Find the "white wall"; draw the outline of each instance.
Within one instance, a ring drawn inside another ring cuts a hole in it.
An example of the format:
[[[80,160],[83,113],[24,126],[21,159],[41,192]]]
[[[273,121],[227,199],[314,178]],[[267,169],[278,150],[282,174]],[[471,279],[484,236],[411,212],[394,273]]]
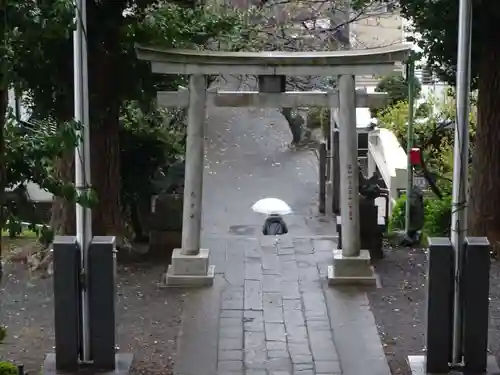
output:
[[[14,114],[15,112],[15,106],[16,108],[14,89],[13,91],[12,89],[8,91],[8,106],[14,110]],[[20,107],[21,111],[21,119],[25,121],[27,121],[29,118],[30,114],[28,110],[22,106],[22,103]]]

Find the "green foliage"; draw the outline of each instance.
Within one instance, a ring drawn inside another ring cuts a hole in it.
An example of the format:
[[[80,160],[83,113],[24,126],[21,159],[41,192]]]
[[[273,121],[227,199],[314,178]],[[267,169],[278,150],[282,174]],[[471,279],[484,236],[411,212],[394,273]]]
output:
[[[311,129],[315,129],[320,128],[324,130],[324,131],[328,128],[330,119],[330,112],[328,108],[312,107],[308,109],[307,118],[307,126]]]
[[[451,195],[446,195],[442,199],[430,198],[425,201],[425,216],[424,233],[428,236],[450,236],[452,207],[452,199]]]
[[[244,14],[236,9],[229,9],[222,14],[219,9],[210,6],[190,8],[155,0],[148,0],[142,3],[143,8],[131,15],[124,18],[121,43],[123,47],[123,55],[121,59],[122,69],[120,73],[127,85],[118,93],[122,101],[138,100],[148,104],[156,98],[156,92],[159,86],[163,89],[176,89],[179,84],[185,83],[185,78],[152,75],[150,64],[137,60],[135,49],[137,44],[158,46],[164,48],[199,49],[211,49],[220,47],[226,50],[241,50],[252,39],[253,29],[248,27],[244,26]]]
[[[443,120],[454,120],[456,111],[454,99],[450,99],[436,104],[432,98],[421,104],[431,108],[436,108],[426,117],[422,117],[416,116],[414,123],[414,138],[413,143],[416,147],[420,147],[424,155],[428,169],[438,172],[440,176],[447,178],[451,178],[452,166],[453,166],[452,157],[454,138],[454,129],[453,125],[446,127],[439,126]],[[386,110],[379,118],[379,125],[393,131],[402,147],[406,150],[407,144],[408,102],[399,102]],[[471,150],[474,144],[476,127],[476,109],[472,103],[470,118],[469,136],[470,134]]]
[[[403,230],[405,227],[405,213],[406,195],[404,194],[394,203],[392,210],[392,214],[389,219],[388,230],[389,232],[393,232],[397,230]]]
[[[165,168],[173,164],[179,157],[184,155],[185,145],[185,127],[183,112],[156,109],[146,112],[140,109],[137,102],[129,102],[124,105],[121,118],[122,128],[121,134],[122,156],[122,188],[125,195],[137,196],[145,194],[149,197],[152,193],[152,181],[160,168]]]
[[[7,335],[7,331],[5,326],[0,325],[0,344],[4,341]]]
[[[6,35],[7,39],[5,44],[7,51],[4,63],[7,67],[8,74],[8,85],[30,95],[29,103],[37,107],[35,112],[42,112],[44,116],[55,117],[61,107],[54,105],[58,102],[71,105],[73,100],[72,79],[72,46],[71,41],[74,24],[74,3],[69,0],[56,0],[48,2],[44,1],[40,2],[30,1],[7,0]]]
[[[378,83],[375,89],[376,92],[387,92],[388,96],[388,105],[391,106],[399,102],[408,100],[409,88],[408,84],[408,80],[400,73],[396,73],[383,77]],[[414,77],[414,93],[413,91],[414,98],[420,97],[421,89],[421,85],[419,80]]]
[[[433,196],[424,196],[425,219],[423,231],[425,236],[448,236],[450,232],[451,218],[451,181],[453,170],[453,154],[454,132],[453,125],[443,128],[438,125],[444,119],[455,120],[455,104],[453,99],[439,103],[435,103],[432,98],[427,102],[421,104],[433,110],[426,111],[426,117],[417,116],[414,126],[414,145],[422,149],[428,170],[435,173],[438,178],[436,182],[443,195],[443,199],[439,199]],[[386,110],[379,119],[380,125],[393,131],[401,145],[406,149],[407,137],[408,103],[400,102]],[[405,225],[405,206],[406,196],[402,196],[396,203],[393,209],[389,225],[390,230],[403,229]],[[473,102],[472,107],[469,130],[471,139],[471,146],[473,146],[476,126],[476,111]]]
[[[67,183],[55,177],[54,173],[54,160],[67,152],[71,151],[76,147],[79,137],[79,132],[82,128],[80,124],[75,122],[68,122],[57,124],[52,120],[48,120],[37,122],[32,129],[27,129],[25,125],[18,122],[10,112],[4,125],[5,157],[5,179],[2,186],[10,190],[2,196],[2,205],[3,209],[0,216],[0,223],[2,227],[9,221],[9,232],[13,235],[19,232],[20,228],[16,213],[24,206],[32,205],[26,191],[26,183],[32,182],[47,190],[56,196],[77,202],[87,207],[94,205],[97,200],[92,190],[77,192],[73,183]]]
[[[19,221],[16,214],[21,205],[31,205],[24,185],[28,182],[33,182],[57,196],[89,206],[96,204],[96,197],[92,190],[77,192],[73,183],[64,182],[53,176],[55,159],[74,149],[78,142],[81,125],[72,121],[65,121],[58,118],[60,112],[58,107],[53,104],[60,97],[65,104],[72,103],[72,65],[60,57],[72,49],[65,48],[64,40],[71,40],[74,14],[74,4],[68,0],[56,0],[49,2],[41,2],[5,0],[6,16],[0,21],[4,42],[0,47],[3,53],[2,68],[7,74],[5,84],[28,93],[27,103],[32,105],[35,114],[43,112],[43,120],[28,124],[18,122],[12,112],[0,114],[4,120],[2,125],[4,154],[3,159],[4,176],[1,189],[7,188],[10,192],[1,195],[0,227],[7,223],[10,235],[19,234]],[[63,73],[65,79],[57,80]],[[51,54],[58,58],[46,58]]]
[[[425,215],[423,232],[424,236],[449,236],[451,223],[451,214],[452,210],[451,205],[451,195],[447,194],[441,200],[434,197],[424,197],[424,203]],[[405,217],[406,195],[402,195],[396,202],[393,208],[389,223],[389,231],[402,230],[405,228]]]
[[[145,9],[144,13],[137,24],[129,23],[126,27],[126,37],[136,43],[144,42],[168,48],[209,48],[208,43],[215,40],[227,50],[238,50],[247,44],[252,29],[245,25],[245,13],[241,12],[236,9],[228,9],[222,14],[218,8],[208,5],[203,7],[185,8],[174,4],[150,1],[151,5]]]
[[[0,375],[18,375],[18,367],[13,364],[9,362],[4,361],[0,361]],[[1,325],[0,326],[0,345],[2,344],[5,339],[7,335],[7,331],[5,326]],[[1,274],[1,269],[0,272]]]
[[[418,118],[424,118],[428,117],[432,115],[432,108],[430,104],[425,102],[417,106],[415,113],[415,116]]]
[[[0,375],[18,375],[18,370],[17,366],[12,363],[4,361],[0,361]]]
[[[126,102],[122,109],[120,142],[122,147],[121,156],[121,170],[122,186],[121,195],[123,208],[126,213],[137,238],[142,236],[142,226],[137,219],[139,207],[149,207],[151,196],[156,193],[155,178],[158,173],[168,168],[184,155],[185,147],[185,134],[184,111],[176,110],[169,111],[155,108],[149,109],[141,109],[138,102]]]
[[[389,108],[396,105],[401,102],[407,101],[409,92],[408,81],[401,73],[395,72],[382,78],[378,83],[375,89],[376,92],[386,92],[388,96],[387,106],[384,108],[370,108],[371,117],[379,117]],[[418,79],[414,77],[414,98],[416,99],[420,96],[421,90],[421,85]]]
[[[414,145],[422,149],[428,170],[434,173],[437,177],[436,182],[443,195],[441,200],[431,196],[424,198],[425,216],[425,222],[423,230],[425,236],[445,236],[449,235],[451,219],[451,182],[453,170],[453,153],[454,133],[453,126],[440,128],[439,123],[444,119],[455,119],[455,106],[454,99],[450,98],[450,100],[435,104],[432,99],[422,104],[435,109],[426,117],[417,117],[414,126]],[[379,119],[381,125],[393,131],[402,146],[406,149],[407,138],[408,102],[400,102],[386,110]],[[393,209],[389,227],[393,229],[403,229],[405,224],[405,197],[403,196],[397,202]],[[472,102],[469,133],[470,132],[471,147],[473,147],[476,125],[476,110]]]
[[[91,138],[105,136],[117,137],[120,109],[128,107],[130,102],[136,102],[136,109],[148,114],[158,90],[175,89],[186,80],[182,77],[153,75],[150,64],[136,59],[135,44],[154,45],[165,48],[204,49],[218,46],[233,50],[241,49],[251,38],[251,28],[244,26],[243,14],[234,8],[223,13],[212,7],[195,7],[192,0],[169,2],[158,0],[115,0],[111,1],[87,1],[87,28],[86,37],[88,45]],[[26,95],[25,101],[37,118],[50,118],[62,128],[55,130],[57,134],[67,130],[66,122],[73,117],[73,55],[74,4],[73,0],[27,1],[7,0],[8,16],[4,30],[7,37],[4,63],[8,72],[7,83]],[[107,154],[117,155],[121,151],[124,190],[121,195],[134,198],[150,188],[148,181],[152,171],[180,150],[174,131],[141,125],[151,120],[132,118],[135,111],[127,109],[128,113],[121,118],[126,125],[120,132],[121,149],[106,149],[95,147],[92,153],[93,165],[103,165],[116,173],[119,163],[108,165]],[[29,168],[20,168],[21,175],[8,181],[41,180],[41,185],[57,195],[82,201],[86,197],[95,203],[96,199],[89,193],[76,197],[74,187],[49,178],[54,170],[54,157],[44,157],[37,159],[28,159],[34,169],[43,166],[43,173],[24,178]],[[97,191],[104,191],[108,197],[119,193],[119,183],[112,187],[98,178],[95,180]],[[115,217],[119,217],[118,205],[103,201],[95,210],[98,216],[104,216],[100,210],[111,208]],[[24,147],[37,148],[41,139],[29,144],[27,138],[21,138]],[[46,151],[52,139],[39,146]],[[10,174],[17,171],[17,167],[8,169]],[[107,202],[120,202],[118,197]],[[117,142],[111,142],[114,146],[119,147]],[[111,229],[95,228],[100,231]],[[127,162],[133,159],[135,164]]]
[[[200,49],[207,45],[214,45],[213,40],[217,39],[226,49],[241,49],[252,30],[243,26],[243,13],[236,10],[229,10],[223,14],[210,7],[192,9],[176,4],[155,0],[140,0],[134,1],[116,0],[111,2],[88,2],[88,34],[94,36],[88,40],[90,68],[95,58],[104,57],[113,67],[113,75],[108,77],[107,88],[114,90],[110,100],[120,103],[124,101],[137,100],[147,103],[155,98],[159,84],[163,89],[174,88],[181,81],[176,77],[164,77],[152,74],[150,64],[136,59],[135,44],[155,45],[165,48],[177,48]],[[10,61],[9,68],[12,72],[10,79],[23,92],[30,94],[29,103],[37,114],[54,117],[72,114],[73,89],[72,66],[72,32],[74,28],[74,6],[72,0],[58,0],[47,2],[22,2],[10,0],[12,4],[8,27],[12,31],[10,44]],[[101,79],[95,69],[89,69],[89,93],[96,97],[103,95],[100,83]],[[109,107],[93,105],[90,110],[108,111]]]

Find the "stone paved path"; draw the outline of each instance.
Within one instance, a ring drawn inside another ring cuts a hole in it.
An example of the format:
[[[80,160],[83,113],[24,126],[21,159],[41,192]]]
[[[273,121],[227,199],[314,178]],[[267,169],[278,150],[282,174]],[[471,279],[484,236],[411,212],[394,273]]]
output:
[[[334,339],[324,285],[327,267],[332,261],[332,250],[335,245],[335,226],[317,215],[317,158],[311,151],[290,149],[286,143],[291,139],[287,127],[278,111],[249,109],[220,109],[210,108],[207,124],[207,148],[204,193],[203,245],[211,250],[211,262],[216,268],[216,279],[213,287],[206,290],[191,291],[186,299],[191,302],[186,308],[180,340],[177,371],[181,375],[243,374],[247,375],[326,374],[333,375],[344,373]],[[262,197],[275,197],[285,200],[295,212],[285,218],[289,226],[289,234],[277,239],[259,234],[265,218],[252,212],[250,206]]]
[[[322,374],[341,374],[341,368],[333,338],[325,300],[320,281],[320,275],[311,239],[300,238],[288,241],[288,239],[275,245],[256,241],[249,241],[244,256],[245,272],[225,272],[228,283],[223,292],[219,323],[218,356],[218,373],[223,374],[230,371],[255,375],[267,374],[266,369],[271,374]],[[331,245],[316,249],[325,250]]]

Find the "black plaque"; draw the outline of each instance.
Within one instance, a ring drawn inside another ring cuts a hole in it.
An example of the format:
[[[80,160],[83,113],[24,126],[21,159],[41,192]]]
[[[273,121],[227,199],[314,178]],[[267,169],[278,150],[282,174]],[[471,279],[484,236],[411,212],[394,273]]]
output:
[[[463,310],[463,350],[465,370],[469,373],[483,373],[487,370],[489,311],[489,285],[490,263],[490,243],[486,237],[467,237],[466,241],[463,280],[461,284],[463,289],[463,299],[464,303]]]
[[[79,365],[80,343],[80,310],[81,290],[79,286],[79,280],[81,259],[79,246],[76,241],[76,237],[70,236],[56,236],[53,245],[53,260],[54,274],[53,274],[55,330],[55,366],[58,371],[72,372],[77,370]]]
[[[451,242],[449,238],[433,237],[429,239],[429,252],[427,290],[427,311],[426,344],[427,348],[426,369],[427,373],[449,373],[449,360],[451,355],[452,345],[453,300],[454,282],[454,251]]]
[[[115,261],[114,253],[115,249],[115,237],[99,237],[95,236],[89,246],[88,259],[88,273],[87,277],[88,283],[89,312],[90,330],[90,344],[94,370],[107,371],[114,370],[115,366]]]

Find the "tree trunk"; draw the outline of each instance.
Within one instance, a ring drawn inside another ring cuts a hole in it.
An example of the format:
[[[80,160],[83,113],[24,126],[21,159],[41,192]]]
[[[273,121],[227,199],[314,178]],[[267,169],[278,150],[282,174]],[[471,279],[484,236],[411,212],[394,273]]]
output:
[[[51,210],[50,226],[56,235],[76,235],[76,220],[75,203],[64,198],[56,197],[53,202]],[[55,96],[54,104],[50,107],[43,102],[44,98],[36,98],[39,102],[39,106],[38,111],[40,116],[47,117],[54,116],[59,122],[72,121],[74,113],[73,92],[72,88],[60,94]],[[65,182],[73,183],[75,170],[74,157],[74,151],[71,151],[54,161],[54,177],[60,179]],[[72,75],[72,55],[67,58],[66,64],[62,61],[58,62],[62,65],[58,77],[56,78],[57,82],[66,82],[71,81]]]
[[[96,189],[99,202],[97,206],[93,210],[93,229],[94,235],[110,235],[121,237],[125,235],[124,224],[120,201],[121,180],[120,175],[120,154],[118,109],[113,110],[110,109],[101,122],[97,121],[92,123],[96,125],[91,127],[91,136],[92,186]]]
[[[484,49],[480,57],[478,85],[479,94],[478,101],[478,121],[475,142],[475,151],[473,157],[472,179],[470,187],[469,220],[469,229],[468,234],[474,236],[487,236],[496,251],[500,254],[500,107],[498,103],[498,95],[500,91],[500,45],[496,36],[490,35],[491,40]]]
[[[122,53],[121,44],[124,1],[114,1],[98,2],[87,0],[88,22],[88,60],[90,108],[91,158],[91,184],[97,193],[98,203],[93,210],[93,235],[111,235],[117,237],[117,245],[122,246],[125,235],[125,221],[122,214],[120,198],[121,189],[120,166],[120,145],[119,136],[120,124],[119,120],[120,108],[123,98],[123,80],[128,78],[121,76]]]
[[[100,236],[112,235],[117,237],[117,245],[121,245],[125,232],[125,221],[122,214],[120,198],[121,194],[120,153],[120,127],[119,116],[121,103],[114,83],[117,79],[115,72],[114,60],[105,54],[95,53],[88,71],[95,73],[90,75],[89,87],[92,94],[90,104],[91,163],[91,184],[97,193],[98,203],[93,210],[93,234]]]
[[[74,202],[69,202],[67,199],[56,197],[52,205],[50,225],[55,234],[60,235],[75,235],[76,231],[76,223],[75,221],[76,215]],[[55,174],[56,178],[59,178],[64,181],[73,182],[74,180],[74,152],[71,152],[56,161],[55,166]]]
[[[5,150],[4,129],[6,121],[5,118],[5,114],[7,109],[8,99],[8,91],[4,87],[3,83],[6,78],[0,73],[0,141],[0,210],[2,209],[4,200],[6,180],[5,171]],[[3,239],[1,234],[3,227],[4,219],[0,213],[0,283],[3,275],[2,253],[3,243]]]

